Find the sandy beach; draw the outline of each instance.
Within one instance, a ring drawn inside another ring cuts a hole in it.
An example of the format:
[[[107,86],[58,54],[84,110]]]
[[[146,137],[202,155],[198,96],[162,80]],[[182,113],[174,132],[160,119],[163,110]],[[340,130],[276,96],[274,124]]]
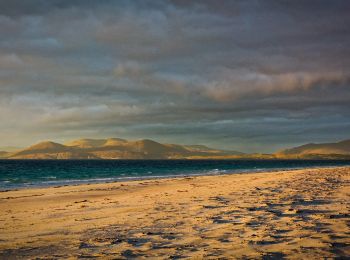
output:
[[[107,259],[123,259],[136,258],[171,259],[187,258],[192,259],[279,259],[284,257],[288,259],[319,259],[325,257],[350,257],[350,167],[337,167],[283,171],[275,172],[193,177],[57,187],[0,192],[0,259],[29,259],[33,258],[54,259],[100,258]]]

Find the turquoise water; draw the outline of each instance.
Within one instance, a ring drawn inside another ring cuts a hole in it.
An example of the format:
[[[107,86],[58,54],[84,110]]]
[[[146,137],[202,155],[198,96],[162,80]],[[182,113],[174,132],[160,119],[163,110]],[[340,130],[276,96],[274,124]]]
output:
[[[322,167],[350,165],[350,161],[338,160],[0,160],[0,189],[2,190],[23,188],[27,187],[50,186],[72,184],[105,182],[112,181],[148,178],[157,178],[196,175],[204,175],[234,173],[283,169],[291,169],[309,167]]]

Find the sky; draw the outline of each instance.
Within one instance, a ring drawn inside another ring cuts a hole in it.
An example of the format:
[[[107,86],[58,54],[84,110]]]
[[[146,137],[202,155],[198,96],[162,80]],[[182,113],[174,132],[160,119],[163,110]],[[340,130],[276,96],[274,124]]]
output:
[[[0,147],[9,146],[23,147],[44,140],[62,142],[83,137],[94,138],[117,137],[129,139],[149,138],[162,142],[185,144],[205,144],[213,147],[250,152],[272,152],[283,148],[311,142],[331,142],[350,138],[350,1],[327,0],[275,1],[247,1],[127,0],[0,0]]]

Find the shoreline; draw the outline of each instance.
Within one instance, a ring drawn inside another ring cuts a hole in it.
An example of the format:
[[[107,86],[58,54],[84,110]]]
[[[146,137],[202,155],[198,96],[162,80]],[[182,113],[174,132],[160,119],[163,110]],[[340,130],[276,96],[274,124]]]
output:
[[[31,184],[27,186],[0,187],[0,193],[14,191],[51,188],[73,186],[87,185],[102,184],[112,183],[129,182],[139,181],[156,180],[170,180],[180,178],[192,177],[213,176],[221,176],[241,174],[269,173],[274,172],[288,171],[312,169],[323,169],[345,167],[350,167],[350,161],[349,165],[335,166],[306,166],[283,168],[259,169],[255,170],[251,169],[240,169],[235,171],[223,170],[220,173],[220,169],[217,173],[210,173],[218,169],[212,170],[208,172],[198,173],[181,174],[149,176],[140,176],[112,177],[89,179],[71,179],[54,181],[45,181],[38,183]]]
[[[328,167],[266,172],[214,175],[104,183],[42,188],[24,189],[0,193],[0,209],[3,213],[0,218],[0,259],[43,257],[56,259],[67,258],[102,257],[106,259],[122,259],[147,257],[161,259],[186,257],[193,258],[259,258],[264,257],[311,258],[345,256],[350,256],[350,230],[348,224],[350,213],[350,167]]]

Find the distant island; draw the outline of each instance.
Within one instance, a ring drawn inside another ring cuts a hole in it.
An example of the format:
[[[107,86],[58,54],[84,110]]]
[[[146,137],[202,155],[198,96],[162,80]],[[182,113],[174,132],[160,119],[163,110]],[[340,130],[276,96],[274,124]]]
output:
[[[165,144],[146,139],[133,141],[117,138],[110,138],[106,139],[82,139],[76,140],[63,144],[47,141],[36,144],[24,149],[13,151],[0,151],[0,158],[3,159],[350,159],[350,140],[347,140],[335,143],[308,144],[284,150],[271,154],[258,154],[260,153],[249,154],[236,151],[232,151],[216,149],[201,145],[189,145]]]

